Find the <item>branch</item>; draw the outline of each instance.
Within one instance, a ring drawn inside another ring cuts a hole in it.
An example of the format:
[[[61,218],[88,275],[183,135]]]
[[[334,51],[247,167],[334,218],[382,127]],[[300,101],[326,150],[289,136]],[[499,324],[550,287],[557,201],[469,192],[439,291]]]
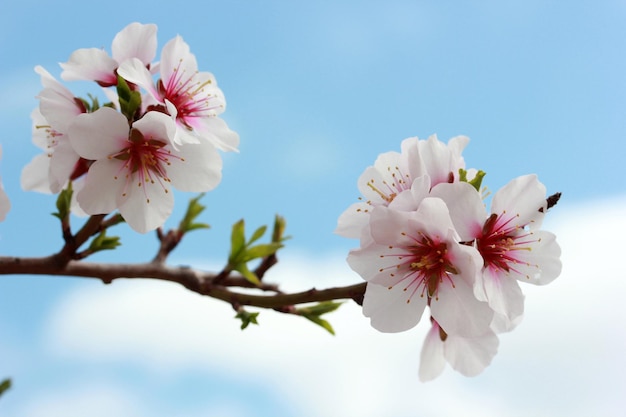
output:
[[[47,257],[33,258],[9,257],[0,257],[0,275],[25,274],[94,278],[99,279],[108,284],[118,278],[135,279],[155,279],[178,283],[191,291],[227,302],[234,306],[246,305],[283,311],[289,310],[287,307],[299,304],[344,299],[351,299],[361,305],[367,283],[361,283],[343,287],[336,287],[320,290],[314,288],[298,293],[281,293],[276,285],[263,283],[259,286],[255,286],[242,276],[236,275],[226,277],[215,284],[218,274],[202,271],[187,267],[172,267],[156,262],[133,264],[113,264],[93,263],[71,260],[63,265],[59,265],[57,255]],[[233,291],[232,287],[253,289],[275,293],[259,295]]]

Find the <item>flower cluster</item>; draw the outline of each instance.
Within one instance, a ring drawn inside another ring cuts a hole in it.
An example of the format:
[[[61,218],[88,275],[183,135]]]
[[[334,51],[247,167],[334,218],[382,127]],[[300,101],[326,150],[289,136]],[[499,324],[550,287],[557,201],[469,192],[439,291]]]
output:
[[[486,209],[481,192],[482,171],[467,170],[461,154],[470,139],[456,136],[446,144],[432,136],[426,140],[411,138],[402,141],[401,152],[391,152],[380,155],[373,166],[366,169],[357,183],[364,199],[351,206],[340,216],[336,232],[342,236],[360,239],[360,248],[350,251],[348,264],[367,281],[363,310],[373,327],[383,332],[398,332],[407,330],[417,325],[428,305],[431,327],[422,349],[419,375],[421,380],[431,380],[442,372],[447,361],[456,370],[467,376],[477,375],[490,363],[498,348],[498,333],[512,330],[521,321],[525,299],[517,281],[540,285],[549,283],[561,273],[560,248],[553,234],[539,229],[548,208],[545,188],[533,174],[513,179],[492,197],[490,212]]]
[[[171,186],[183,191],[202,192],[211,190],[220,183],[222,162],[218,150],[237,151],[239,137],[218,117],[225,109],[225,99],[212,73],[198,71],[196,58],[179,35],[163,46],[159,62],[154,62],[157,50],[156,25],[132,23],[116,35],[112,43],[111,54],[96,48],[80,49],[71,54],[68,62],[62,64],[61,78],[67,81],[78,80],[94,81],[101,87],[108,102],[102,105],[91,95],[89,101],[77,97],[39,65],[35,70],[41,77],[43,88],[39,95],[39,107],[33,111],[33,142],[45,152],[35,158],[23,169],[21,181],[24,189],[58,194],[71,181],[76,197],[72,208],[76,213],[105,214],[118,210],[132,228],[143,233],[161,226],[172,212],[174,202]]]

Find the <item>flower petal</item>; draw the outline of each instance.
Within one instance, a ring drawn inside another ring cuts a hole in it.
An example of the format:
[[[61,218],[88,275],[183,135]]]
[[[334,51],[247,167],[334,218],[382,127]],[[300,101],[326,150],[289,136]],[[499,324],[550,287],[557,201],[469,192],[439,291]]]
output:
[[[534,222],[533,228],[538,228],[541,224],[547,208],[546,195],[546,188],[538,179],[536,175],[532,174],[518,177],[512,180],[498,191],[494,196],[491,205],[491,212],[496,214],[507,213],[509,216],[516,215],[515,225],[524,226]]]
[[[368,282],[363,302],[363,314],[370,318],[372,327],[380,331],[389,333],[400,332],[413,328],[420,320],[426,306],[426,297],[413,297],[409,303],[407,300],[407,294],[399,284],[391,288],[380,285],[369,283]]]
[[[477,300],[474,295],[473,290],[464,280],[456,279],[454,282],[454,286],[449,282],[445,280],[439,284],[438,289],[437,297],[431,299],[430,307],[432,316],[437,321],[447,334],[468,337],[474,337],[482,335],[488,330],[493,317],[493,311],[487,303]]]
[[[117,206],[117,198],[121,191],[125,185],[125,178],[121,178],[117,179],[122,162],[114,159],[103,159],[93,163],[90,167],[83,187],[77,194],[76,198],[80,208],[90,215],[99,214],[107,214],[115,210]]]
[[[419,377],[420,381],[425,382],[432,380],[439,376],[443,371],[445,367],[444,347],[444,343],[441,339],[440,334],[440,328],[434,320],[431,327],[431,328],[427,334],[423,344],[420,356]]]
[[[108,157],[123,148],[123,143],[128,142],[129,128],[127,119],[121,114],[112,108],[107,107],[103,107],[92,113],[87,113],[77,116],[74,122],[69,128],[68,135],[70,142],[78,154],[85,159],[94,160]]]
[[[84,80],[91,81],[95,81],[110,85],[114,85],[118,82],[115,73],[118,63],[103,50],[96,48],[84,48],[79,49],[72,53],[68,61],[59,65],[64,69],[60,77],[67,81]]]
[[[449,335],[444,343],[444,355],[446,359],[455,370],[466,376],[472,377],[479,374],[490,364],[498,349],[499,342],[498,337],[491,331],[481,336],[472,338],[466,338],[453,335]]]
[[[122,216],[129,225],[136,231],[140,233],[145,233],[163,225],[167,218],[171,215],[174,204],[174,199],[171,189],[164,188],[160,183],[153,183],[147,182],[141,186],[136,186],[132,180],[126,190],[125,195],[118,195],[118,208]]]
[[[154,24],[142,24],[135,22],[128,25],[121,31],[117,33],[112,43],[112,56],[119,64],[130,58],[137,58],[146,66],[155,58],[157,46],[157,26]]]

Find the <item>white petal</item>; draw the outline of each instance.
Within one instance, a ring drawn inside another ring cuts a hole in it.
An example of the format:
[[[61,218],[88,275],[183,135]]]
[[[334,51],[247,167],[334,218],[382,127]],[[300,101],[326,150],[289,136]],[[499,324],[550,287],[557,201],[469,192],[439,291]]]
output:
[[[416,211],[424,198],[428,197],[430,193],[431,184],[429,175],[424,175],[415,179],[414,179],[410,189],[401,192],[389,203],[389,207],[395,210],[408,211]]]
[[[73,98],[68,98],[54,89],[46,88],[40,92],[38,97],[40,101],[40,109],[41,113],[56,132],[67,133],[69,126],[79,114],[84,113],[82,108],[79,107]]]
[[[51,189],[53,193],[58,193],[67,183],[80,157],[79,156],[68,141],[63,141],[56,146],[50,158],[50,172],[49,170]]]
[[[86,159],[93,160],[105,158],[123,149],[128,140],[129,130],[128,120],[120,113],[113,109],[108,107],[103,107],[92,113],[87,113],[77,116],[74,122],[69,128],[68,135],[70,142],[78,154]]]
[[[21,175],[21,186],[23,190],[30,191],[35,191],[43,193],[52,193],[50,186],[50,178],[49,174],[50,162],[50,156],[47,154],[39,154],[32,159],[23,169]]]
[[[551,282],[560,275],[562,267],[560,259],[561,249],[554,234],[546,231],[535,231],[532,236],[536,241],[531,247],[531,251],[523,252],[520,258],[521,262],[512,266],[521,273],[514,275],[518,280],[538,285],[545,285]]]
[[[487,216],[484,204],[480,195],[472,185],[464,182],[456,182],[454,183],[441,183],[432,188],[431,192],[431,196],[440,198],[446,203],[453,223],[462,241],[472,241],[481,235],[482,228]]]
[[[112,43],[112,57],[119,63],[131,58],[137,58],[145,65],[149,64],[156,57],[157,41],[156,33],[158,27],[154,24],[142,24],[135,22],[127,26],[116,35]]]
[[[458,279],[454,279],[454,287],[446,280],[439,284],[436,298],[432,298],[430,305],[432,315],[448,335],[452,334],[467,337],[475,337],[483,334],[488,330],[493,317],[493,312],[487,303],[477,300],[474,295],[473,290],[464,280]]]
[[[495,312],[504,315],[511,322],[522,315],[524,311],[524,296],[518,283],[514,278],[494,268],[488,267],[483,272],[483,284],[489,305]]]
[[[122,161],[103,159],[92,164],[86,176],[84,186],[77,194],[77,201],[80,206],[86,213],[91,215],[98,214],[107,214],[113,211],[117,208],[117,198],[124,188],[126,179],[123,177],[115,179],[119,174]]]
[[[415,241],[408,234],[415,229],[410,228],[410,221],[415,214],[413,213],[394,210],[381,206],[377,206],[372,209],[370,215],[370,227],[371,235],[376,243],[383,245],[392,245],[398,247],[411,246]]]
[[[438,198],[428,197],[423,200],[419,206],[417,211],[412,213],[409,222],[409,228],[413,231],[413,235],[417,235],[418,230],[436,241],[442,241],[448,238],[449,232],[454,230],[454,226],[450,217],[447,205],[444,201]]]
[[[491,205],[491,212],[498,214],[505,213],[518,216],[515,221],[515,225],[523,226],[532,222],[535,223],[535,228],[539,227],[544,216],[547,205],[546,198],[546,187],[538,180],[536,175],[532,174],[518,177],[512,180],[498,191],[494,196]],[[538,211],[542,208],[543,212]]]
[[[440,339],[439,326],[434,322],[426,336],[420,356],[419,378],[423,383],[434,379],[442,373],[445,367],[444,346],[444,342]]]
[[[239,143],[239,135],[230,129],[224,120],[218,117],[203,117],[198,119],[196,134],[208,141],[222,151],[237,151]]]
[[[404,175],[399,172],[398,169],[400,162],[400,154],[396,152],[387,152],[378,156],[374,165],[369,167],[362,173],[357,182],[358,189],[367,201],[371,201],[375,205],[381,204],[386,205],[392,200],[395,195],[399,194],[402,190],[410,188],[410,183],[404,183],[399,181],[410,181],[410,179],[404,179]]]
[[[126,195],[118,198],[119,211],[122,216],[129,225],[136,231],[140,233],[145,233],[163,225],[166,220],[171,214],[174,204],[174,200],[172,192],[158,183],[146,183],[140,186],[131,181],[126,191]]]
[[[161,79],[166,86],[175,80],[186,80],[192,77],[198,71],[196,57],[190,53],[190,49],[188,45],[181,36],[177,36],[165,44],[162,50],[160,65],[161,75]]]
[[[123,61],[120,65],[117,71],[120,76],[126,80],[139,86],[148,92],[152,97],[162,103],[162,101],[156,88],[152,75],[143,62],[136,58],[134,58]]]
[[[466,376],[472,377],[479,374],[490,364],[498,349],[499,341],[496,335],[491,331],[482,336],[473,338],[465,338],[453,335],[449,335],[444,344],[444,355],[446,359],[455,370]]]
[[[0,221],[4,221],[8,212],[10,211],[11,205],[10,201],[7,195],[1,182],[0,183]]]
[[[174,187],[182,191],[199,192],[205,192],[213,189],[218,185],[221,180],[222,159],[216,149],[210,143],[202,143],[200,144],[191,144],[181,145],[178,151],[173,156],[171,166],[168,167],[168,176],[171,180]]]
[[[96,81],[112,85],[116,84],[117,80],[115,73],[118,63],[103,50],[96,48],[79,49],[72,53],[67,63],[61,63],[60,65],[63,69],[61,76],[64,80],[69,81],[79,80]]]
[[[359,202],[353,204],[340,215],[335,232],[337,234],[344,237],[357,239],[361,237],[361,232],[367,227],[369,220],[369,212],[372,206],[364,202]]]
[[[363,302],[363,314],[371,319],[371,326],[380,331],[389,333],[400,332],[413,328],[420,320],[426,305],[426,298],[417,296],[413,297],[410,302],[407,301],[408,295],[399,284],[390,289],[384,286],[368,283]]]

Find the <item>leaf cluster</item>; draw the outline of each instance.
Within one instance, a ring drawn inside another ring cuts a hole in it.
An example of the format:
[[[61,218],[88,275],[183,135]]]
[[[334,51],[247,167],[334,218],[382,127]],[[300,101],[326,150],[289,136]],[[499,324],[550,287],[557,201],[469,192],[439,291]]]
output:
[[[261,226],[254,231],[248,240],[245,236],[245,221],[242,219],[234,224],[231,233],[231,246],[227,268],[230,271],[237,271],[250,282],[256,285],[260,285],[260,280],[256,273],[249,269],[248,264],[252,260],[265,258],[274,255],[276,251],[283,247],[283,241],[289,238],[283,236],[286,223],[282,217],[276,216],[271,242],[267,243],[254,244],[266,233],[267,229],[266,225]]]

